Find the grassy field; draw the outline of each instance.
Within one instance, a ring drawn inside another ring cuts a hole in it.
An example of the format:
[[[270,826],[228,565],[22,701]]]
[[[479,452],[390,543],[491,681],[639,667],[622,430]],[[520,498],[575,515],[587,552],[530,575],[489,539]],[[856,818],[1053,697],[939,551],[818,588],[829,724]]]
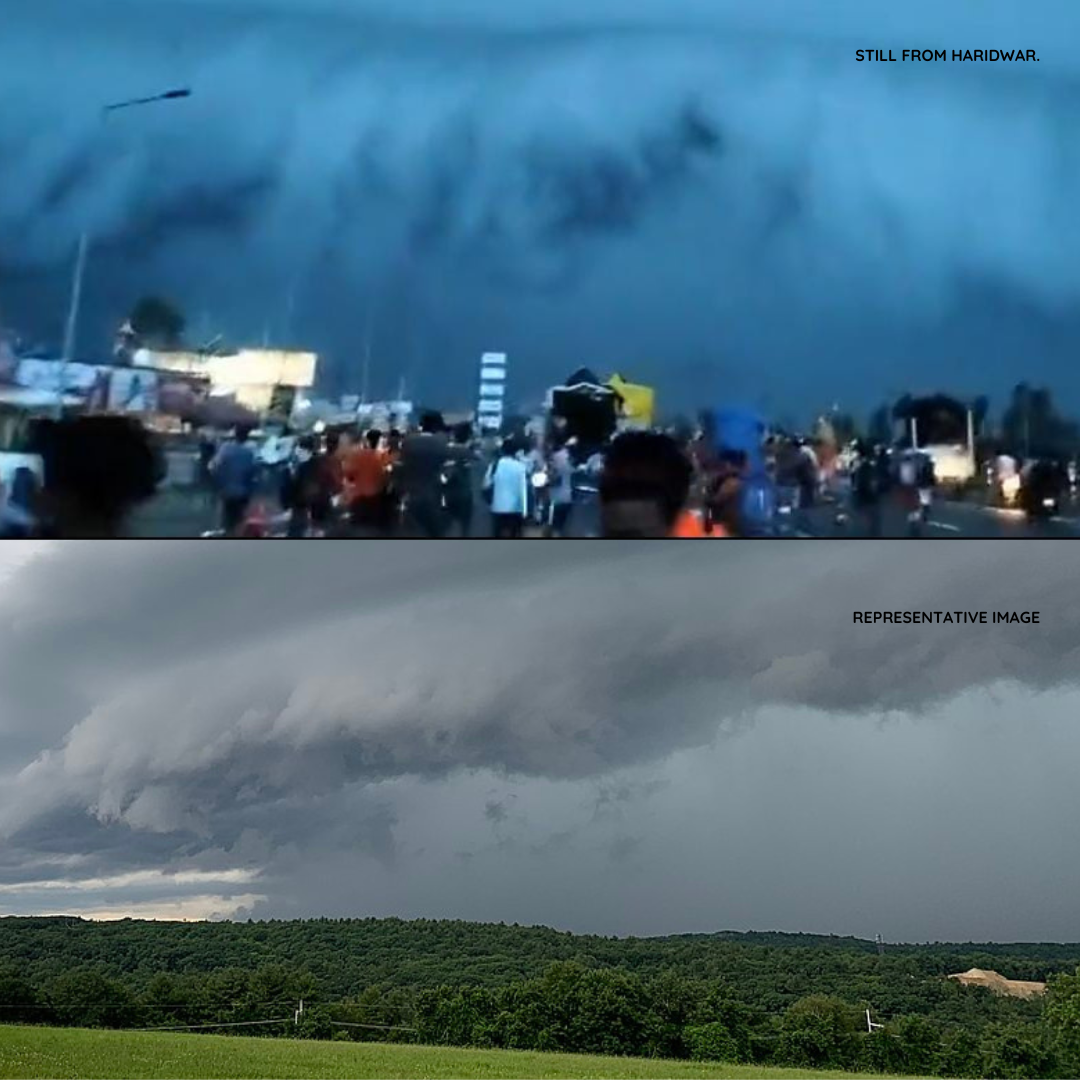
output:
[[[773,1078],[806,1076],[799,1071],[685,1062],[491,1050],[475,1050],[368,1043],[339,1043],[227,1036],[0,1026],[0,1078],[131,1078],[135,1080],[193,1078],[212,1080],[263,1078],[462,1078],[610,1078],[621,1080],[656,1078]],[[819,1072],[814,1077],[855,1077],[851,1073]]]

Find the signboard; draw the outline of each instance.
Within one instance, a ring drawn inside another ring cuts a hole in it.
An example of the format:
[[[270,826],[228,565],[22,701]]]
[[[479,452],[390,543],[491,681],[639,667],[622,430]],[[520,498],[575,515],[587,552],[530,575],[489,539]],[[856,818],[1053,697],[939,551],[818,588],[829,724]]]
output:
[[[408,401],[390,401],[386,402],[363,403],[359,406],[356,413],[358,423],[364,427],[387,431],[394,427],[399,429],[407,427],[414,408],[413,403]]]
[[[29,390],[58,395],[63,381],[63,393],[82,400],[91,410],[107,410],[115,412],[153,412],[158,408],[158,372],[144,368],[117,367],[79,363],[65,363],[60,359],[20,359],[15,376],[16,385]]]
[[[481,360],[480,383],[477,408],[478,423],[482,431],[498,431],[502,428],[507,371],[507,355],[503,353],[484,353]]]
[[[87,393],[95,383],[98,369],[95,365],[80,363],[70,363],[66,365],[59,359],[34,359],[19,360],[15,375],[16,384],[25,388],[59,393],[62,378],[64,385],[64,392]]]

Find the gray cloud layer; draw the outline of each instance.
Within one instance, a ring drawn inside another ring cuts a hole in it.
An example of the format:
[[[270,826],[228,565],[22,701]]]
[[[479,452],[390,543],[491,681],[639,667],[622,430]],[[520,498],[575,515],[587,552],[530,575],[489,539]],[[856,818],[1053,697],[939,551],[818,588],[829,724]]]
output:
[[[245,335],[293,330],[334,351],[339,372],[351,371],[368,306],[375,305],[379,377],[388,391],[409,371],[429,397],[471,393],[477,351],[501,340],[521,359],[518,393],[530,395],[585,357],[665,379],[670,400],[687,400],[686,379],[702,380],[701,392],[765,396],[789,410],[807,396],[853,396],[862,407],[893,388],[895,364],[905,363],[903,382],[936,379],[945,358],[956,390],[1002,389],[1021,374],[1067,382],[1059,363],[1080,295],[1080,222],[1072,196],[1080,170],[1070,133],[1077,121],[1076,67],[1066,45],[1080,35],[1075,5],[1055,0],[1021,11],[1013,3],[906,4],[903,10],[831,1],[828,19],[806,2],[551,5],[425,4],[272,2],[56,4],[8,5],[9,30],[0,40],[0,97],[23,103],[0,120],[0,268],[9,293],[47,330],[57,322],[74,235],[89,225],[98,242],[90,296],[98,327],[149,280],[176,291],[198,324],[201,309]],[[1043,55],[1027,72],[984,66],[856,65],[855,45],[1032,48]],[[192,102],[117,116],[102,128],[91,105],[176,82],[197,86]],[[44,86],[28,57],[46,57],[67,76]]]
[[[1080,632],[1074,549],[1057,543],[908,546],[897,544],[673,546],[651,545],[325,545],[317,561],[291,545],[122,544],[54,547],[10,573],[0,596],[0,886],[51,879],[94,882],[73,895],[122,897],[130,904],[166,894],[170,883],[140,879],[111,893],[99,881],[148,868],[199,872],[169,894],[205,896],[214,872],[222,873],[216,911],[256,903],[257,910],[294,913],[385,911],[496,917],[493,896],[546,922],[567,917],[566,896],[584,903],[578,924],[603,929],[605,908],[549,890],[527,898],[524,884],[553,859],[586,875],[579,858],[593,851],[633,878],[660,856],[659,836],[687,815],[710,814],[724,794],[702,788],[705,761],[728,789],[757,787],[764,806],[779,779],[766,770],[770,754],[798,769],[778,732],[795,721],[820,734],[820,768],[839,772],[833,793],[809,787],[802,817],[829,816],[837,792],[858,787],[856,761],[890,748],[878,766],[884,801],[865,810],[880,832],[913,790],[951,806],[921,750],[949,714],[970,727],[981,711],[1018,738],[1025,716],[1038,719],[1033,739],[1062,742],[1052,759],[1067,759],[1056,701],[1072,701]],[[850,613],[863,608],[1043,610],[1041,626],[859,628]],[[457,856],[502,882],[484,898],[464,880],[437,912],[439,866]],[[622,929],[678,929],[701,905],[689,889],[666,922],[653,902],[616,920]],[[724,808],[730,841],[744,858],[776,825],[749,806],[741,824]],[[826,901],[786,915],[791,928],[818,927],[831,916]],[[985,747],[969,755],[985,778],[1011,762]],[[39,906],[58,894],[22,889],[10,901]],[[916,844],[911,850],[922,896],[932,885]],[[959,743],[945,742],[950,769],[965,759]],[[740,755],[755,763],[751,777],[731,774]],[[1032,816],[1021,809],[1013,828],[1023,834]],[[957,809],[973,795],[956,787]],[[523,878],[502,879],[512,863]],[[1040,766],[1020,769],[1028,783]]]

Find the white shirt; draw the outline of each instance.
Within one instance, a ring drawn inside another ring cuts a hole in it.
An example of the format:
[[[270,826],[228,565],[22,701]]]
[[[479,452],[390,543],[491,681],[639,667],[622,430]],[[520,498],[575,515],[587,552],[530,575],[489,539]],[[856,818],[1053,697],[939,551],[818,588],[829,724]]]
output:
[[[553,503],[561,504],[571,503],[573,499],[573,467],[569,453],[564,447],[553,454],[551,461],[553,480],[551,491]]]
[[[528,511],[528,468],[523,462],[515,458],[500,457],[489,468],[486,478],[486,485],[493,488],[491,506],[492,512],[496,514],[512,514],[524,517]]]

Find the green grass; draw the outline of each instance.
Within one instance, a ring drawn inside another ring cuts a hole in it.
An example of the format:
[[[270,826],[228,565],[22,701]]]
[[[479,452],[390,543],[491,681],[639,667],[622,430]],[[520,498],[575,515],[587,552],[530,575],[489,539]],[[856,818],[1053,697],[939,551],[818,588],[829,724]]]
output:
[[[775,1078],[805,1076],[803,1071],[717,1064],[496,1050],[477,1050],[370,1043],[325,1042],[212,1035],[85,1030],[41,1027],[0,1026],[0,1078],[130,1078],[134,1080],[204,1078],[211,1080],[262,1078],[389,1078],[612,1078],[618,1080],[657,1078]],[[819,1072],[813,1077],[855,1077],[848,1072]]]

